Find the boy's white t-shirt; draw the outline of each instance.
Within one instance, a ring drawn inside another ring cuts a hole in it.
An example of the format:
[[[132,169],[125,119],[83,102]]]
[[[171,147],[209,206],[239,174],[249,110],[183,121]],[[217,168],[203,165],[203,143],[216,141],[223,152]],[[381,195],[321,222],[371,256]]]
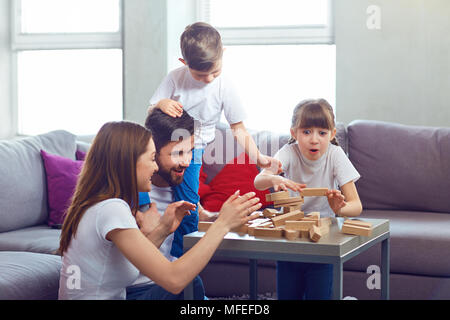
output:
[[[151,105],[157,104],[161,99],[168,98],[180,102],[183,106],[183,110],[200,123],[200,125],[196,127],[195,140],[196,147],[204,148],[208,143],[214,140],[216,124],[220,121],[222,110],[224,113],[225,117],[229,124],[234,124],[243,121],[245,118],[244,108],[240,99],[228,78],[223,73],[216,78],[211,83],[206,84],[193,78],[187,66],[183,66],[170,72],[164,79],[149,101]]]
[[[173,193],[171,187],[158,187],[153,184],[149,195],[152,202],[156,204],[158,211],[162,217],[168,205],[173,202]],[[170,254],[170,253],[174,236],[174,233],[171,233],[164,241],[161,245],[159,249],[162,254],[170,261],[178,259]],[[154,284],[154,281],[140,273],[138,278],[133,284],[133,286],[140,286],[145,285]]]
[[[299,183],[304,183],[307,187],[314,188],[322,188],[337,189],[342,186],[351,181],[355,182],[361,177],[350,161],[341,147],[334,145],[330,143],[327,151],[320,159],[313,161],[305,158],[301,153],[297,142],[290,144],[286,144],[273,156],[280,161],[286,178]],[[336,216],[330,207],[326,197],[304,197],[304,202],[301,210],[307,213],[318,211],[322,217],[331,217]],[[294,191],[290,191],[292,197]]]
[[[126,294],[125,288],[133,283],[139,275],[139,271],[120,251],[112,242],[106,239],[106,234],[115,229],[139,229],[127,203],[120,199],[109,199],[98,203],[87,209],[80,221],[76,234],[72,239],[67,250],[62,257],[62,268],[60,274],[59,292],[58,299],[126,299]]]

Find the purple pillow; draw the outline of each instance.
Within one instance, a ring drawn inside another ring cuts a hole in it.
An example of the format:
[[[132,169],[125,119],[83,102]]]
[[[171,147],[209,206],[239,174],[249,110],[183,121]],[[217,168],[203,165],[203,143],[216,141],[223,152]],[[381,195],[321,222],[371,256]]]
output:
[[[60,227],[63,223],[66,211],[70,204],[71,198],[75,190],[77,180],[84,161],[74,160],[51,154],[50,154],[41,149],[41,155],[43,159],[46,173],[47,183],[47,192],[49,212],[49,216],[47,224],[52,227]]]
[[[76,153],[76,160],[80,160],[84,161],[86,156],[86,152],[80,151],[82,150],[77,150]]]

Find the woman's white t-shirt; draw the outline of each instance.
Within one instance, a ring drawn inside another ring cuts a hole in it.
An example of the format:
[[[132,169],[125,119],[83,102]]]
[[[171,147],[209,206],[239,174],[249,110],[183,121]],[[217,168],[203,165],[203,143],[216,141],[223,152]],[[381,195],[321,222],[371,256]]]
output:
[[[106,234],[115,229],[127,229],[131,228],[139,229],[127,203],[120,199],[109,199],[98,203],[86,210],[78,226],[77,232],[71,241],[67,250],[62,257],[62,267],[60,275],[59,299],[126,299],[126,287],[130,285],[137,279],[139,272],[111,241],[106,239]]]
[[[305,158],[301,153],[297,142],[290,144],[286,144],[273,156],[280,161],[286,178],[299,183],[303,183],[310,188],[322,188],[337,189],[342,186],[351,181],[355,182],[361,177],[341,147],[334,145],[330,143],[327,151],[322,157],[315,161]],[[305,197],[301,210],[307,213],[318,211],[322,217],[336,216],[330,207],[326,197]],[[290,191],[292,197],[294,191]]]

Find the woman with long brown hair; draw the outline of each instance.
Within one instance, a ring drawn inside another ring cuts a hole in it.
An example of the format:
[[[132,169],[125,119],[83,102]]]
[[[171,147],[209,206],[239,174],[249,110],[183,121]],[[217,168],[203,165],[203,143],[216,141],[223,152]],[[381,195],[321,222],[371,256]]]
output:
[[[149,213],[143,213],[138,210],[138,192],[149,192],[151,187],[151,177],[158,169],[155,160],[155,147],[150,131],[135,123],[123,121],[106,123],[96,136],[88,153],[70,206],[63,225],[60,242],[60,250],[63,262],[60,278],[59,299],[125,299],[125,288],[134,282],[140,272],[152,279],[166,290],[178,294],[205,267],[223,238],[229,230],[255,218],[249,214],[262,206],[252,192],[239,197],[239,190],[225,202],[216,221],[197,244],[176,261],[170,262],[162,255],[158,249],[164,239],[177,228],[182,218],[196,206],[184,201],[175,202],[168,207],[161,219],[157,220]]]

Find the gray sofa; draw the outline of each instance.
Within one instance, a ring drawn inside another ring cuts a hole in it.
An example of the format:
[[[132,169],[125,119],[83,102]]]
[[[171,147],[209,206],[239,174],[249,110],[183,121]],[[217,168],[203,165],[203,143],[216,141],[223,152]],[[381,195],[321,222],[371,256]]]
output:
[[[391,232],[391,265],[390,286],[392,299],[450,299],[450,255],[447,247],[450,242],[450,128],[426,128],[371,121],[354,121],[348,127],[338,124],[338,140],[363,178],[356,183],[364,208],[362,217],[390,219]],[[57,131],[43,135],[10,141],[0,141],[0,299],[57,299],[61,258],[53,254],[58,247],[60,230],[49,228],[46,223],[48,215],[45,173],[39,150],[74,159],[76,150],[87,151],[88,144],[77,141],[74,135],[64,131]],[[222,259],[214,258],[201,273],[208,296],[224,297],[248,293],[248,259]],[[368,277],[367,266],[379,264],[380,247],[374,247],[344,265],[344,294],[361,299],[379,299],[380,289],[369,290],[366,284]],[[243,150],[235,144],[226,143],[234,140],[224,126],[219,126],[215,141],[206,148],[204,169],[208,176],[207,183],[222,169],[225,163],[240,154]],[[259,293],[275,292],[275,263],[271,261],[258,261]],[[288,137],[265,131],[252,133],[261,150],[272,155],[287,141]]]
[[[346,127],[338,123],[338,140],[361,175],[361,179],[356,183],[364,209],[360,217],[390,219],[390,246],[390,299],[450,299],[450,206],[450,128],[417,127],[377,121],[354,121]],[[214,258],[201,273],[207,295],[221,297],[235,295],[248,294],[248,260],[236,259]],[[344,264],[344,296],[351,296],[360,299],[379,299],[381,290],[368,288],[367,281],[372,274],[368,267],[372,265],[380,266],[381,246],[375,246]],[[230,132],[222,125],[218,131],[217,138],[206,150],[205,154],[223,154],[221,163],[205,163],[203,169],[208,176],[206,183],[211,181],[227,162],[242,152],[240,147],[226,145],[224,141],[230,141]],[[258,293],[276,292],[275,261],[258,261]],[[288,136],[279,135],[268,132],[252,132],[260,149],[272,155],[288,140]]]
[[[76,136],[66,131],[55,131],[46,134],[30,137],[6,141],[0,141],[0,299],[57,299],[59,283],[59,272],[61,265],[61,257],[53,254],[59,245],[60,230],[49,227],[46,222],[48,216],[46,176],[40,153],[41,149],[53,154],[59,155],[71,159],[75,159],[76,150],[86,150],[86,144],[76,141]]]

